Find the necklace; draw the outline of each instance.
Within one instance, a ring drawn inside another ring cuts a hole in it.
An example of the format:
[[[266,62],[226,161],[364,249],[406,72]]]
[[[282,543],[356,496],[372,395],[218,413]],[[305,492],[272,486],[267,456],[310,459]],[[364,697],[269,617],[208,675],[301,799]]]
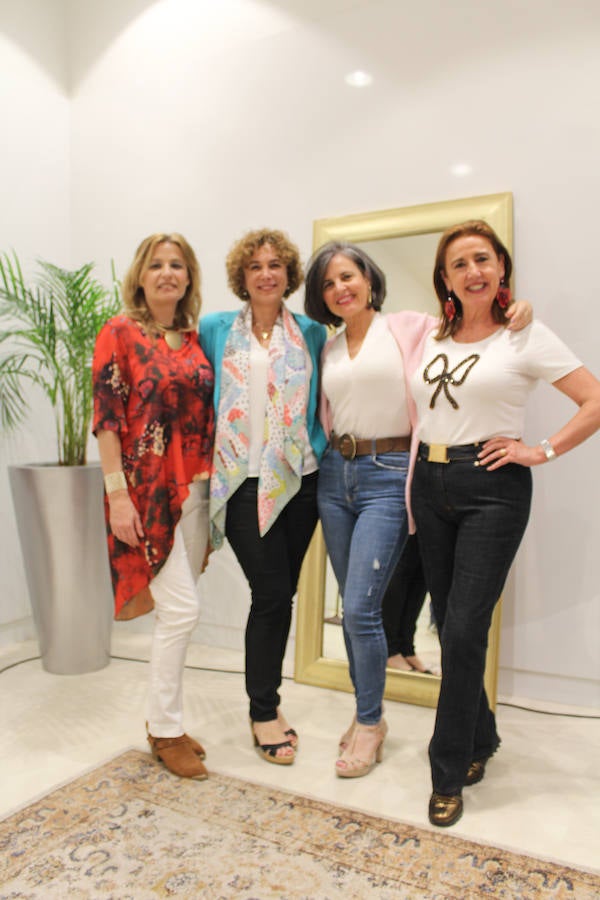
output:
[[[167,326],[157,322],[154,323],[159,334],[163,336],[168,347],[173,350],[178,350],[181,348],[183,341],[183,334],[178,328]]]
[[[264,342],[268,341],[270,339],[274,325],[269,328],[264,328],[257,324],[259,323],[254,323],[252,327],[255,332],[260,339]]]

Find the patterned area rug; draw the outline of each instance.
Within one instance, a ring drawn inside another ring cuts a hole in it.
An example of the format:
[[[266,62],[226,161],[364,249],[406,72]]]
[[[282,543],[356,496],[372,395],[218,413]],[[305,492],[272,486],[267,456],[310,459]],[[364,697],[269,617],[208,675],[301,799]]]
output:
[[[161,898],[185,898],[253,900],[334,900],[389,900],[469,900],[475,898],[590,900],[600,897],[600,876],[372,816],[215,773],[204,783],[175,778],[147,754],[132,749],[0,822],[0,899],[87,900],[106,897],[115,900],[157,900]]]

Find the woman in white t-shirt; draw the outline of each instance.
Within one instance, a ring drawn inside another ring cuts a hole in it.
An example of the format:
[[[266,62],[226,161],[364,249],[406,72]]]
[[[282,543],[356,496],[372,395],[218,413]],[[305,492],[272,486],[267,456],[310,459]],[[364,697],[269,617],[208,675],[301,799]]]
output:
[[[537,321],[518,333],[507,329],[505,311],[512,265],[509,254],[492,229],[484,222],[473,221],[449,228],[441,237],[435,262],[434,283],[442,311],[438,329],[425,339],[421,363],[411,376],[411,392],[417,406],[419,445],[412,486],[412,506],[442,649],[442,681],[434,732],[429,749],[433,786],[428,819],[437,826],[453,825],[463,811],[462,788],[482,779],[487,761],[501,743],[483,685],[487,637],[492,615],[528,520],[531,495],[531,466],[545,463],[575,447],[600,428],[600,383],[550,330]],[[548,381],[573,400],[580,409],[553,437],[531,447],[522,442],[525,402],[539,378]]]

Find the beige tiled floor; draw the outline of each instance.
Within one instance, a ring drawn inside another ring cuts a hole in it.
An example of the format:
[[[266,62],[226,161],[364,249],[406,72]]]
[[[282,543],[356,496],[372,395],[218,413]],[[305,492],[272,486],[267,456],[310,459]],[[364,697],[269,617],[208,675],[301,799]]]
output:
[[[185,670],[186,729],[207,746],[209,768],[429,828],[426,811],[430,788],[426,749],[433,722],[433,710],[389,702],[385,710],[390,729],[383,762],[369,776],[351,781],[336,779],[333,768],[337,740],[352,716],[351,695],[305,686],[286,679],[283,686],[284,710],[300,734],[301,748],[295,764],[290,767],[271,766],[260,759],[250,744],[240,653],[192,644],[188,656],[188,665],[226,671]],[[111,665],[97,672],[76,676],[59,676],[46,673],[40,664],[36,642],[24,643],[0,650],[0,692],[3,726],[0,732],[1,816],[131,746],[146,749],[143,722],[148,664],[119,658],[148,659],[149,636],[120,633],[113,638]],[[498,715],[503,744],[481,784],[465,790],[465,814],[450,833],[595,870],[600,869],[600,720],[538,714],[500,705]]]

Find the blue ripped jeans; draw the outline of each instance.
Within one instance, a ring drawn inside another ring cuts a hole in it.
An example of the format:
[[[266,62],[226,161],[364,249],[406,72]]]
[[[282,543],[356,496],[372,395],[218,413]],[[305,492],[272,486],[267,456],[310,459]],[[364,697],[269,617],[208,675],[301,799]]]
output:
[[[368,725],[377,724],[381,717],[387,655],[387,644],[382,621],[382,602],[388,583],[397,563],[408,532],[405,502],[405,489],[409,458],[407,452],[392,452],[371,456],[359,456],[352,460],[345,460],[338,451],[329,448],[321,462],[318,487],[318,505],[326,545],[343,600],[343,630],[352,682],[355,690],[358,722]]]

